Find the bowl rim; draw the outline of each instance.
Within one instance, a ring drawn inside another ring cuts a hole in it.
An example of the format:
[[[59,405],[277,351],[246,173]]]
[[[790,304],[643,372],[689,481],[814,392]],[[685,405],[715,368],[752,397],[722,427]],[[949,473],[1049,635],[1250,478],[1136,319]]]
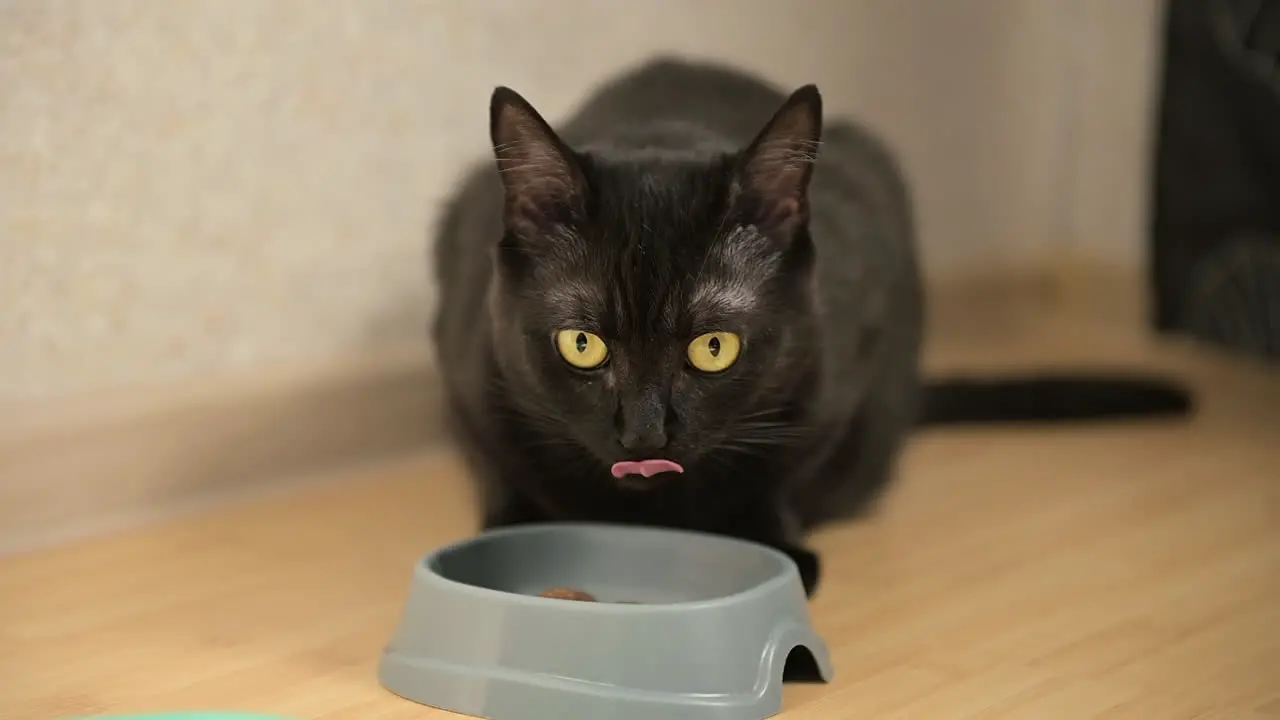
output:
[[[508,526],[485,531],[450,543],[433,550],[416,563],[414,572],[432,583],[482,600],[526,604],[533,607],[574,612],[631,614],[682,613],[721,609],[766,597],[791,584],[802,588],[799,572],[793,560],[783,552],[760,542],[709,532],[647,525],[568,521],[551,521]],[[776,573],[763,582],[731,594],[705,599],[653,604],[635,604],[604,602],[582,602],[528,595],[478,586],[449,578],[438,571],[439,560],[446,555],[480,543],[494,541],[513,536],[561,532],[567,530],[586,530],[597,532],[681,536],[739,546],[770,558],[777,563]]]

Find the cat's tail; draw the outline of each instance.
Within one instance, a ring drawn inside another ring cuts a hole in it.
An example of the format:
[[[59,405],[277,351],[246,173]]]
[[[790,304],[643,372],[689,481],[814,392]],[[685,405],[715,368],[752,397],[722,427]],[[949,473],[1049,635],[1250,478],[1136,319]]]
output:
[[[1069,423],[1115,420],[1184,417],[1194,412],[1192,391],[1176,381],[1147,375],[1066,373],[1000,377],[953,377],[937,379],[926,383],[920,426]]]

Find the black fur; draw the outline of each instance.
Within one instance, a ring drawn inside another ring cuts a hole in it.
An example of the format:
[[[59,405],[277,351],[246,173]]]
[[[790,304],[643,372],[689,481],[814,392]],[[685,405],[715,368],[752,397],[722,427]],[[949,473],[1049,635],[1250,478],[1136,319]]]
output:
[[[980,425],[1026,423],[1075,423],[1086,421],[1129,420],[1138,418],[1183,417],[1193,410],[1193,402],[1189,392],[1174,381],[1117,371],[1113,374],[1068,376],[1043,374],[1005,378],[954,378],[933,380],[927,386],[924,408],[919,419],[919,426]]]
[[[772,544],[794,557],[811,594],[819,581],[818,558],[801,544],[804,532],[819,523],[859,512],[887,485],[901,442],[922,417],[918,356],[924,319],[910,198],[892,157],[868,132],[849,122],[823,122],[821,96],[812,85],[787,95],[745,74],[711,65],[662,60],[630,72],[599,89],[557,133],[515,92],[501,87],[491,96],[490,123],[495,162],[474,169],[444,213],[433,256],[441,295],[433,332],[452,428],[481,486],[485,526],[572,519],[671,526],[721,533]],[[685,361],[685,348],[698,334],[731,331],[744,338],[740,360],[722,374],[699,373]],[[588,330],[607,341],[610,357],[600,369],[579,370],[558,357],[552,337],[560,329]],[[640,481],[616,481],[608,470],[612,462],[645,457],[676,459],[687,472]],[[954,386],[923,405],[935,418],[958,421],[960,401],[974,394]],[[984,394],[1028,418],[1013,391]]]

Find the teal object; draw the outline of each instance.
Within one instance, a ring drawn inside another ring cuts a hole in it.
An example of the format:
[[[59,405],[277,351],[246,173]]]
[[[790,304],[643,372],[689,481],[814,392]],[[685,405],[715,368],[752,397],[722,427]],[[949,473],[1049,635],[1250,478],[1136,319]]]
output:
[[[90,718],[83,718],[79,720],[290,720],[284,717],[231,712],[188,712],[184,713],[171,713],[115,716],[101,716]]]

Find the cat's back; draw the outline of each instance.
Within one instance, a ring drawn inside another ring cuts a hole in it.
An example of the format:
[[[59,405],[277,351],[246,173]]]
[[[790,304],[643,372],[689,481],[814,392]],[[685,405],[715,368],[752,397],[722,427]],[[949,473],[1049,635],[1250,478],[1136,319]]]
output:
[[[560,130],[570,145],[587,145],[607,142],[619,136],[648,128],[685,126],[712,133],[725,141],[727,149],[741,147],[750,141],[786,98],[782,90],[748,73],[713,62],[666,57],[657,59],[616,77],[594,89]],[[679,142],[679,138],[670,138],[670,142]],[[664,142],[660,136],[654,142]]]
[[[561,129],[567,141],[574,146],[610,146],[626,138],[640,138],[647,143],[696,152],[698,146],[732,153],[750,143],[787,98],[785,90],[751,73],[709,61],[661,58],[624,74],[595,90]],[[910,200],[905,180],[894,154],[874,132],[852,120],[827,112],[810,194],[814,217],[814,237],[820,252],[845,268],[862,267],[892,273],[915,273]],[[828,280],[842,282],[840,270]]]

